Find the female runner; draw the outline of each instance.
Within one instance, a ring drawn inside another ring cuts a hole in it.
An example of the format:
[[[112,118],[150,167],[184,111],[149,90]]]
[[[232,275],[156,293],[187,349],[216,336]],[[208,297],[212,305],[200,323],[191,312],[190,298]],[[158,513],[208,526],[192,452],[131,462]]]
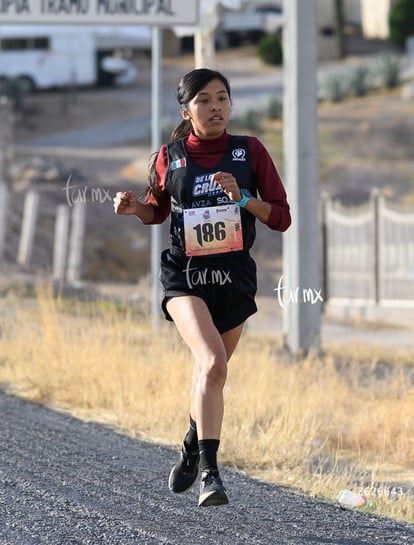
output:
[[[169,487],[175,493],[183,492],[193,485],[201,471],[199,506],[226,505],[229,500],[218,470],[217,459],[223,416],[223,389],[226,381],[227,365],[239,341],[245,320],[257,311],[255,301],[256,287],[256,264],[248,252],[255,239],[255,218],[274,230],[285,232],[291,221],[286,194],[279,175],[269,153],[256,137],[231,135],[226,131],[232,108],[230,86],[226,77],[217,71],[201,68],[187,73],[178,84],[177,95],[182,121],[172,134],[170,143],[161,147],[150,169],[150,183],[145,200],[139,200],[133,192],[118,192],[113,200],[116,214],[136,215],[143,224],[159,224],[170,215],[170,247],[161,254],[161,281],[163,289],[162,307],[166,318],[173,321],[194,358],[190,411],[190,425],[182,444],[180,459],[170,472]]]

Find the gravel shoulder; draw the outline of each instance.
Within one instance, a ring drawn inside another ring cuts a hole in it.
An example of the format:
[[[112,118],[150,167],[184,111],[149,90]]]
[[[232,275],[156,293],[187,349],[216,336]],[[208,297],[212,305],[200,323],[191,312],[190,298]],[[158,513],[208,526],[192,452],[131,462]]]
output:
[[[0,545],[134,544],[145,545],[266,545],[275,544],[296,545],[315,544],[350,545],[377,544],[399,545],[414,543],[414,526],[376,517],[367,513],[348,510],[301,495],[277,486],[256,481],[227,468],[223,468],[223,476],[231,498],[229,506],[207,509],[197,508],[197,488],[176,497],[167,488],[168,471],[178,456],[173,449],[122,435],[102,426],[77,420],[65,414],[10,396],[0,393],[0,407],[2,418],[0,429]]]

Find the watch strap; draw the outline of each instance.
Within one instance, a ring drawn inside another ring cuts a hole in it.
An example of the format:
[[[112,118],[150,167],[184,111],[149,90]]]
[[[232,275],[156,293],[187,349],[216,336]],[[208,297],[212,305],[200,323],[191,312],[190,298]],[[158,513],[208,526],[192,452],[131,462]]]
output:
[[[240,201],[236,201],[236,203],[239,207],[244,208],[249,200],[251,199],[251,196],[244,193],[243,189],[241,189],[240,192],[242,196],[242,198]]]

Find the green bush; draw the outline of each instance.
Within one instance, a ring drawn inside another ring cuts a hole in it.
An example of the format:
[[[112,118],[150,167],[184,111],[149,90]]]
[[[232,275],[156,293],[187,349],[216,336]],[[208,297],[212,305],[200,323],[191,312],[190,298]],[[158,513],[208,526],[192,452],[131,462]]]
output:
[[[259,42],[257,47],[258,55],[265,64],[274,65],[281,65],[283,61],[283,56],[282,43],[281,39],[280,32],[276,32],[274,33],[266,34]]]
[[[393,43],[403,48],[405,47],[407,37],[414,35],[414,0],[396,0],[390,12],[389,18],[390,38]]]
[[[2,77],[0,81],[0,95],[7,97],[7,99],[11,101],[14,110],[22,110],[23,100],[27,94],[27,91],[22,80],[18,78],[12,78]]]

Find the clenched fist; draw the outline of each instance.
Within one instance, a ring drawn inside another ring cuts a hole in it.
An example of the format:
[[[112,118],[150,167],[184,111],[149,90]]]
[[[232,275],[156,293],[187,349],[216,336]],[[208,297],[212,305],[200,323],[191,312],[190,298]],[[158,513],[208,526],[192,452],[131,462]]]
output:
[[[137,211],[137,207],[138,201],[136,195],[131,191],[127,191],[125,192],[117,192],[113,200],[114,210],[116,214],[135,215]]]

